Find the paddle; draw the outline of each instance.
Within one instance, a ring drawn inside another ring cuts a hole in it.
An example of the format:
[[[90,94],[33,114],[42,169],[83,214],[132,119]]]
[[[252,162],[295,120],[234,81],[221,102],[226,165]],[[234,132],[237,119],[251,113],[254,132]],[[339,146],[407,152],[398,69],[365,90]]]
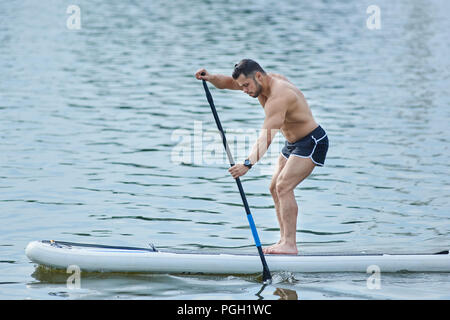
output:
[[[258,250],[259,255],[262,263],[263,269],[263,283],[270,283],[272,279],[270,272],[263,253],[260,241],[254,221],[251,213],[249,207],[240,179],[236,178],[235,180],[237,184],[244,206],[247,216],[248,221],[251,229],[255,244]],[[214,104],[213,99],[205,80],[202,80],[207,99],[211,108],[215,121],[219,130],[221,134],[223,145],[227,154],[231,167],[235,165],[234,161],[227,142],[226,137]],[[200,75],[205,75],[205,72]]]

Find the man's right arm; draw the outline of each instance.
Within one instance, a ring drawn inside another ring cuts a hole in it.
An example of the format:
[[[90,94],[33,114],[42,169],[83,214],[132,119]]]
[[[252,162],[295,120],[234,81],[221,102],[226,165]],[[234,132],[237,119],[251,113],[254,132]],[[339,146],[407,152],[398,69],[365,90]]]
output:
[[[221,89],[238,90],[242,90],[242,89],[238,84],[232,77],[219,74],[213,74],[215,75],[208,73],[204,68],[200,69],[196,72],[195,77],[199,80],[203,80],[208,81],[213,84],[216,88]]]

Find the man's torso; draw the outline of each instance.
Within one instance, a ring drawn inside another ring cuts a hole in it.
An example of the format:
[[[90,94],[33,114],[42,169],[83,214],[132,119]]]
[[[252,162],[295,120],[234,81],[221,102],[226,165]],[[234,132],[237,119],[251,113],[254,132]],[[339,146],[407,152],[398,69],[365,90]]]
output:
[[[271,86],[271,93],[269,97],[261,95],[258,97],[260,104],[264,107],[268,99],[275,99],[280,96],[289,92],[293,92],[297,98],[294,102],[287,106],[285,106],[287,109],[284,122],[280,130],[289,142],[295,142],[308,134],[315,129],[318,125],[315,120],[304,96],[301,91],[297,88],[282,75],[274,74],[270,74],[274,80]]]

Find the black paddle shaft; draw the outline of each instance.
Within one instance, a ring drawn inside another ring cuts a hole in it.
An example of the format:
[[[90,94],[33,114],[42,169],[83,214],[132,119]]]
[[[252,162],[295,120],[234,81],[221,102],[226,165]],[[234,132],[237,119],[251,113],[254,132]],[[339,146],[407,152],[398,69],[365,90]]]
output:
[[[253,236],[262,263],[263,269],[263,282],[266,283],[271,282],[271,275],[266,261],[264,256],[259,238],[253,218],[251,214],[250,210],[242,184],[239,177],[235,179],[241,196]],[[213,99],[205,80],[202,80],[207,99],[211,108],[217,127],[221,135],[222,139],[223,145],[227,154],[229,161],[231,167],[235,165],[234,161],[227,142],[226,137],[214,104]],[[201,75],[205,75],[203,72]]]

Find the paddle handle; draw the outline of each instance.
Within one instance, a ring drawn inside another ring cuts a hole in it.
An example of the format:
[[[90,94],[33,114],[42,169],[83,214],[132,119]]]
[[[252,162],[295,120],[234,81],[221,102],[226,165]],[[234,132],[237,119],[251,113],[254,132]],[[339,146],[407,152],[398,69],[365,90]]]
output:
[[[251,229],[255,244],[258,250],[259,255],[262,263],[263,269],[263,283],[270,283],[272,278],[264,255],[262,249],[260,241],[258,234],[247,200],[245,193],[243,189],[242,184],[239,177],[235,179],[237,184],[241,197],[246,213],[249,224]],[[208,101],[216,123],[218,129],[221,135],[222,141],[231,167],[235,165],[234,160],[230,151],[223,128],[216,110],[213,99],[205,80],[202,79],[203,85],[206,95]],[[202,77],[206,73],[201,73]]]

